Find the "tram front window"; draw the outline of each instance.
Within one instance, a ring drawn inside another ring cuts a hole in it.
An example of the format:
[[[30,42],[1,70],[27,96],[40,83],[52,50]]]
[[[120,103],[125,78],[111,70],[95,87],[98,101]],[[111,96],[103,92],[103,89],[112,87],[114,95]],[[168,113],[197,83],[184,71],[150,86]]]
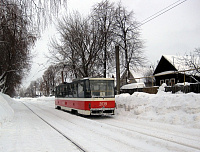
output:
[[[94,97],[112,97],[113,99],[114,95],[114,81],[102,80],[91,80],[90,82],[91,96]]]

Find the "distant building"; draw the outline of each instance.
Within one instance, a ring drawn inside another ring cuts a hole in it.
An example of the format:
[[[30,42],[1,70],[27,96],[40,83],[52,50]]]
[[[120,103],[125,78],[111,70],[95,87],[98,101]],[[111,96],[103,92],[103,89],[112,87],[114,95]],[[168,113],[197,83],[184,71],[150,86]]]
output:
[[[196,75],[193,75],[193,71],[186,71],[184,70],[189,70],[189,68],[185,63],[185,59],[184,61],[183,57],[170,55],[163,55],[160,60],[153,74],[155,77],[156,82],[155,82],[157,86],[159,86],[163,83],[165,83],[169,86],[172,86],[177,83],[185,83],[183,82],[195,83],[200,81],[200,77]]]
[[[125,70],[122,75],[120,79],[120,87],[127,84],[133,83],[137,83],[137,82],[134,77],[131,71],[130,72],[130,76],[128,79],[127,74],[127,70]]]
[[[144,83],[145,79],[144,81],[144,78],[143,78],[147,69],[144,67],[140,68],[139,68],[135,70],[130,70],[130,74],[128,79],[127,74],[128,76],[127,72],[128,74],[127,70],[124,71],[121,76],[120,81],[120,87],[121,87],[128,84],[137,83]]]

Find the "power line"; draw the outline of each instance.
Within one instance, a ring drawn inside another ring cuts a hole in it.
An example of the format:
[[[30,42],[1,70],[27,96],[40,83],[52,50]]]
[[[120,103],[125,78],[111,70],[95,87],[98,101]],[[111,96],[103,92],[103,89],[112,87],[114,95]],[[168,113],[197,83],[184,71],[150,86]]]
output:
[[[35,78],[35,76],[40,72],[48,68],[44,66],[48,65],[48,63],[50,62],[50,59],[47,60],[45,65],[44,64],[39,64],[37,63],[39,65],[38,70],[35,71],[35,73],[29,78],[27,80],[25,80],[25,84],[27,82],[27,83],[33,80],[33,78]],[[36,63],[36,62],[35,62]],[[42,67],[41,66],[42,66]],[[41,67],[41,68],[40,67]]]
[[[145,19],[141,21],[141,23],[144,22],[149,19],[162,12],[168,8],[172,6],[182,0],[179,0],[175,2],[166,7],[152,15]]]
[[[179,1],[181,0],[179,0],[173,3],[161,10],[147,18],[140,23],[142,24],[138,24],[140,25],[135,28],[138,28],[152,20],[156,18],[169,11],[174,8],[187,1],[188,0],[184,0],[180,2]]]

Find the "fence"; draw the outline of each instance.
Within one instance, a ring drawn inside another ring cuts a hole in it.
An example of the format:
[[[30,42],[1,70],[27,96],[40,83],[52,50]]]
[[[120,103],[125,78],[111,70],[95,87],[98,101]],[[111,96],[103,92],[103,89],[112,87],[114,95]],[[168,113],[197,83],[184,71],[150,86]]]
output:
[[[149,87],[141,88],[127,89],[122,89],[121,88],[120,93],[129,93],[131,95],[135,92],[143,92],[151,94],[156,94],[158,90],[159,87],[157,86],[153,86],[155,87]]]
[[[191,84],[186,86],[181,85],[177,85],[170,87],[165,87],[165,91],[168,92],[176,93],[176,92],[180,91],[184,93],[194,92],[195,93],[200,93],[200,83],[193,83],[195,84]]]
[[[195,93],[200,93],[200,83],[193,83],[195,84],[185,85],[187,86],[182,85],[178,85],[170,86],[165,87],[165,92],[170,92],[175,93],[180,91],[184,93],[194,92]],[[132,95],[135,92],[143,92],[151,94],[156,94],[159,87],[157,86],[153,86],[155,87],[138,88],[130,89],[126,89],[120,90],[120,93],[128,93]]]
[[[174,86],[169,86],[165,87],[165,92],[170,92],[175,93],[181,91],[179,92],[188,93],[190,92],[190,86],[188,85],[189,86],[184,86],[176,85]]]
[[[200,83],[196,84],[190,84],[190,92],[199,93],[200,93]]]

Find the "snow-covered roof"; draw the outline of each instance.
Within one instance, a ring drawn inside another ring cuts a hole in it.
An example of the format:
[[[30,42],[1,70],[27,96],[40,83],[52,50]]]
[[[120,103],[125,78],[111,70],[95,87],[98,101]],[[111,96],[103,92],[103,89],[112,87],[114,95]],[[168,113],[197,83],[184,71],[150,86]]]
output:
[[[145,84],[143,83],[130,83],[132,84],[128,84],[121,87],[121,89],[131,89],[140,88],[144,88],[145,86]]]
[[[174,73],[176,71],[163,71],[165,72],[161,72],[154,75],[154,76],[158,76],[170,74]]]
[[[149,69],[148,67],[138,67],[138,68],[134,70],[130,70],[130,71],[134,77],[137,82],[137,83],[141,83],[145,82],[144,78],[146,73]]]

